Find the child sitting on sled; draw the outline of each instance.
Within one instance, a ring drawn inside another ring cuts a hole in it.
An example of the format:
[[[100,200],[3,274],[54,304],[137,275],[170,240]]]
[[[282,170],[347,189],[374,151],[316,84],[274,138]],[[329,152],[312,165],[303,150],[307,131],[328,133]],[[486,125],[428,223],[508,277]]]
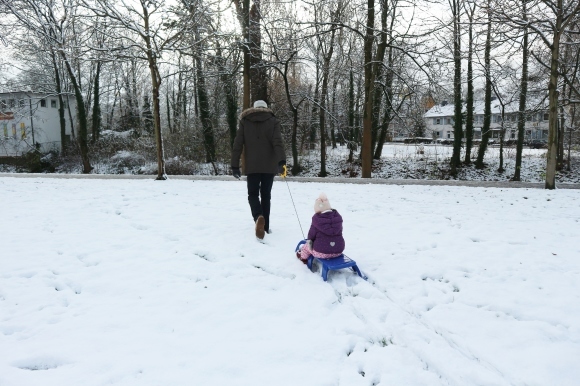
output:
[[[331,208],[328,198],[323,192],[315,201],[314,208],[315,214],[313,215],[307,241],[296,254],[301,261],[306,264],[309,256],[312,255],[317,258],[332,258],[340,256],[343,252],[345,247],[345,242],[342,233],[342,225],[343,221],[341,216],[336,210]]]

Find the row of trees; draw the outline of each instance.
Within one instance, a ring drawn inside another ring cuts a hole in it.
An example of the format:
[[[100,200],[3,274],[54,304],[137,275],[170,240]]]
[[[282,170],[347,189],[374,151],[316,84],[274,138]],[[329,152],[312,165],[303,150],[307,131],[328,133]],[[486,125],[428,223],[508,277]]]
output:
[[[574,127],[575,104],[579,101],[578,86],[580,4],[574,0],[442,0],[438,3],[424,0],[332,0],[294,2],[235,0],[228,2],[200,0],[134,0],[0,0],[2,31],[0,43],[11,46],[14,53],[11,64],[20,70],[16,85],[56,94],[74,93],[78,108],[78,142],[85,174],[91,172],[90,147],[103,130],[133,130],[135,136],[152,136],[156,143],[159,179],[164,179],[164,140],[182,139],[203,153],[203,161],[213,163],[220,157],[226,159],[237,128],[237,114],[259,98],[267,101],[281,119],[292,154],[292,174],[300,173],[299,153],[304,147],[320,146],[320,176],[326,176],[326,146],[349,145],[349,162],[361,158],[363,178],[371,177],[372,159],[379,159],[394,122],[405,127],[409,136],[425,136],[422,114],[435,103],[452,97],[455,105],[454,152],[449,164],[451,173],[471,162],[474,125],[473,98],[484,97],[486,104],[481,140],[475,166],[482,168],[490,132],[492,96],[503,105],[519,99],[518,136],[515,179],[519,181],[528,92],[548,98],[550,116],[546,188],[555,188],[555,171],[563,156],[565,127]],[[573,112],[571,120],[563,121],[564,111]]]
[[[578,71],[580,55],[580,2],[563,0],[520,0],[500,1],[488,0],[480,4],[459,0],[449,0],[453,15],[454,57],[454,102],[455,106],[454,147],[451,163],[452,173],[461,166],[460,153],[463,134],[462,85],[461,68],[462,64],[461,35],[461,20],[465,13],[469,31],[467,65],[467,113],[465,117],[466,137],[466,156],[465,163],[469,163],[473,132],[473,59],[475,43],[473,37],[473,29],[476,22],[475,14],[479,6],[484,13],[485,37],[483,67],[483,80],[485,84],[485,111],[476,167],[484,168],[483,160],[489,139],[491,118],[491,101],[493,92],[501,105],[504,116],[506,103],[519,100],[519,112],[517,120],[518,134],[514,180],[519,181],[520,177],[529,83],[532,78],[529,70],[531,53],[541,72],[536,75],[542,88],[548,83],[549,130],[545,188],[554,190],[556,170],[563,165],[565,121],[564,107],[571,106],[571,128],[575,123],[575,104],[579,102],[578,85]],[[521,55],[521,64],[514,73],[512,55]],[[492,49],[505,49],[502,55],[492,57]],[[506,88],[504,82],[511,80]],[[564,50],[559,49],[561,44],[565,46]],[[500,169],[504,165],[501,158]]]

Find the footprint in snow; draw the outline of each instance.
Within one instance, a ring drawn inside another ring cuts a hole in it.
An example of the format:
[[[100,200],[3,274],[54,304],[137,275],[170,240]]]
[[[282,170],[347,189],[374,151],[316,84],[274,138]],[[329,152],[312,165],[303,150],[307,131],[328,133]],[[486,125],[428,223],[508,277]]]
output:
[[[13,366],[25,370],[34,371],[38,371],[55,369],[63,365],[67,364],[66,362],[51,356],[40,356],[31,358],[18,360],[13,362]]]

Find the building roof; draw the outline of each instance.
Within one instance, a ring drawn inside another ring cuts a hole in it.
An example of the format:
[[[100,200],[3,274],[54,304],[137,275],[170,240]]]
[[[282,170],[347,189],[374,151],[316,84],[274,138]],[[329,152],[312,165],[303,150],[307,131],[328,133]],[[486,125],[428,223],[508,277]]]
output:
[[[439,104],[434,106],[424,114],[424,118],[429,118],[450,116],[454,116],[454,104]],[[530,98],[527,102],[527,110],[530,111],[546,108],[546,100],[543,98]],[[480,100],[478,101],[474,101],[474,115],[484,115],[485,102]],[[519,111],[519,100],[515,100],[510,103],[506,104],[506,113],[514,113]],[[491,110],[492,114],[501,114],[501,103],[496,99],[491,101]],[[464,102],[463,109],[463,113],[467,110]]]
[[[57,96],[58,94],[53,92],[53,93],[44,92],[30,91],[22,90],[18,90],[16,91],[4,92],[0,92],[0,97],[7,97],[14,96],[23,95],[23,94],[30,97],[43,97]],[[65,95],[74,96],[74,93],[70,92],[63,92],[60,94]]]

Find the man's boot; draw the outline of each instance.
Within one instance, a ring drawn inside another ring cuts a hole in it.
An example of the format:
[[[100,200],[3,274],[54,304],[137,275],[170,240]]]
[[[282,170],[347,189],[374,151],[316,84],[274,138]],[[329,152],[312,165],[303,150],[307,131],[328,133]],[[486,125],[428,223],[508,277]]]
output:
[[[263,239],[265,235],[265,219],[261,214],[257,219],[255,224],[255,233],[257,238],[259,239]]]

